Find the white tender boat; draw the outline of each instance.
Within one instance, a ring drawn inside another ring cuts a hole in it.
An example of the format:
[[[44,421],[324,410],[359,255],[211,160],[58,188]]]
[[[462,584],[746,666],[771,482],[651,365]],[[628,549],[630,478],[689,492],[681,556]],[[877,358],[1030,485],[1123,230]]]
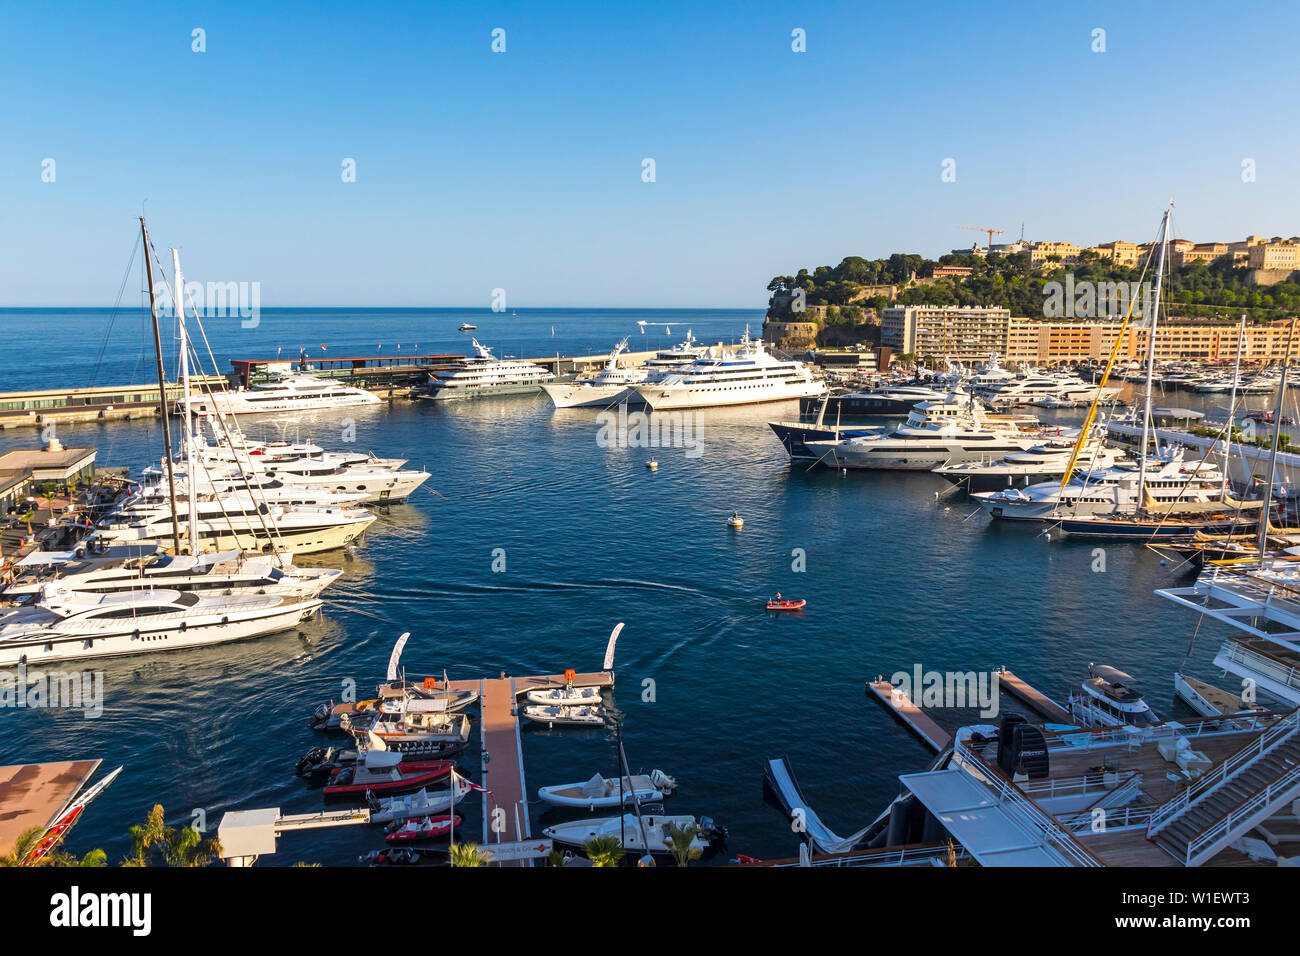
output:
[[[464,779],[456,776],[454,786],[455,797],[453,802],[453,789],[430,791],[426,788],[410,794],[385,798],[369,797],[368,802],[370,809],[369,823],[387,823],[396,820],[448,812],[454,803],[458,803],[473,789]]]
[[[558,844],[582,850],[590,840],[600,837],[622,840],[626,852],[663,854],[670,853],[664,829],[670,825],[695,826],[698,831],[691,845],[702,853],[725,836],[725,832],[706,818],[697,819],[689,815],[657,815],[643,814],[639,820],[634,812],[622,816],[573,821],[545,828],[542,834]]]
[[[603,710],[597,706],[552,706],[530,705],[522,708],[522,713],[526,718],[535,722],[545,724],[549,727],[559,725],[603,726],[605,722]]]
[[[593,810],[599,808],[618,808],[622,804],[659,802],[674,791],[677,785],[674,778],[657,769],[648,775],[640,774],[620,778],[605,778],[598,773],[584,783],[563,784],[539,788],[538,795],[543,802],[556,806]]]
[[[602,700],[600,688],[588,687],[559,687],[541,690],[532,690],[527,692],[526,697],[528,703],[546,705],[575,705],[586,704],[599,705]]]

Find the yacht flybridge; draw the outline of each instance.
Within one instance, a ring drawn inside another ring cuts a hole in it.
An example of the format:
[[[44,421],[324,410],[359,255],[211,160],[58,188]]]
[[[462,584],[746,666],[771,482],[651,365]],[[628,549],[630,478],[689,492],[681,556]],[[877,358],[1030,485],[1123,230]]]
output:
[[[547,369],[526,361],[509,359],[499,360],[476,339],[471,339],[474,355],[466,357],[450,369],[437,372],[430,376],[431,398],[437,400],[535,392],[543,382],[552,381],[554,377]]]
[[[751,404],[788,400],[823,394],[827,387],[824,381],[813,376],[809,368],[802,362],[781,360],[767,352],[762,341],[751,339],[747,329],[740,345],[733,350],[718,346],[656,381],[634,386],[641,399],[654,410],[710,407]]]
[[[940,465],[932,470],[952,483],[971,493],[996,491],[1014,487],[1022,487],[1060,479],[1069,467],[1074,452],[1075,436],[1063,433],[1023,451],[1012,452],[997,460],[980,460]],[[1124,452],[1104,446],[1100,437],[1090,439],[1080,452],[1076,465],[1085,472],[1110,468],[1120,463],[1124,457]]]

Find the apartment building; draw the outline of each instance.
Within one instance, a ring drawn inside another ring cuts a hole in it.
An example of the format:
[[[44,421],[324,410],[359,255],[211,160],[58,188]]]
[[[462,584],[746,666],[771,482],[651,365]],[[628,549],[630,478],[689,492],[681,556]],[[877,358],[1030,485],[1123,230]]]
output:
[[[1105,361],[1109,356],[1122,324],[1120,320],[1055,321],[1016,317],[1010,320],[1005,354],[1008,362],[1042,365],[1087,361]],[[1232,362],[1237,356],[1239,325],[1234,322],[1189,319],[1164,322],[1157,328],[1155,353],[1158,361]],[[1242,362],[1253,364],[1283,361],[1291,328],[1289,320],[1282,319],[1264,325],[1248,324],[1242,339]],[[1131,326],[1126,332],[1118,354],[1121,361],[1142,361],[1146,357],[1149,330]],[[1298,330],[1292,358],[1300,356],[1300,330]]]
[[[964,307],[949,307],[917,305],[884,308],[881,314],[881,344],[897,354],[904,353],[932,356],[965,362],[986,360],[991,352],[1005,353],[1011,321],[1010,311],[1006,308]]]

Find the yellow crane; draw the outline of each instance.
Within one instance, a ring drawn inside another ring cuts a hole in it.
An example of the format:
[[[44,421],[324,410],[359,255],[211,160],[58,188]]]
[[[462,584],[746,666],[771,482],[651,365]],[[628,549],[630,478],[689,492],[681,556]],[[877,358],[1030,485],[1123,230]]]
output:
[[[959,228],[988,234],[988,248],[986,251],[991,252],[992,242],[993,235],[1002,235],[1005,231],[986,227],[975,227],[963,226]]]

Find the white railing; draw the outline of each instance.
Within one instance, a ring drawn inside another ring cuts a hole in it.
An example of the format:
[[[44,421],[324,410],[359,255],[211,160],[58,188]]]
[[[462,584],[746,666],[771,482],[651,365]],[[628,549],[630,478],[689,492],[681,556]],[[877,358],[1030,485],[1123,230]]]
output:
[[[1135,807],[1130,805],[1140,792],[1143,777],[1140,772],[1134,771],[1129,773],[1121,784],[1091,806],[1071,814],[1058,817],[1062,825],[1074,833],[1091,832],[1096,811],[1104,810],[1103,825],[1104,831],[1127,829],[1146,824],[1154,808],[1148,805]]]
[[[987,785],[995,789],[999,801],[1014,806],[1025,823],[1037,832],[1043,844],[1058,852],[1072,865],[1088,867],[1098,867],[1102,865],[1100,860],[1078,842],[1073,835],[1004,776],[984,758],[968,749],[964,741],[955,741],[953,754],[979,770]]]
[[[1185,860],[1187,866],[1197,865],[1215,852],[1214,845],[1230,835],[1238,827],[1260,812],[1264,811],[1300,782],[1300,764],[1296,764],[1264,788],[1242,802],[1215,824],[1194,836],[1188,844]]]
[[[1224,642],[1219,654],[1230,662],[1238,664],[1287,687],[1300,691],[1300,668],[1288,665],[1281,660],[1249,648],[1234,640],[1229,640]]]
[[[1293,734],[1300,723],[1300,711],[1295,711],[1282,719],[1255,738],[1250,744],[1233,754],[1211,771],[1161,806],[1154,812],[1148,825],[1147,835],[1148,839],[1196,800],[1216,789],[1239,770],[1252,763],[1277,743]]]

